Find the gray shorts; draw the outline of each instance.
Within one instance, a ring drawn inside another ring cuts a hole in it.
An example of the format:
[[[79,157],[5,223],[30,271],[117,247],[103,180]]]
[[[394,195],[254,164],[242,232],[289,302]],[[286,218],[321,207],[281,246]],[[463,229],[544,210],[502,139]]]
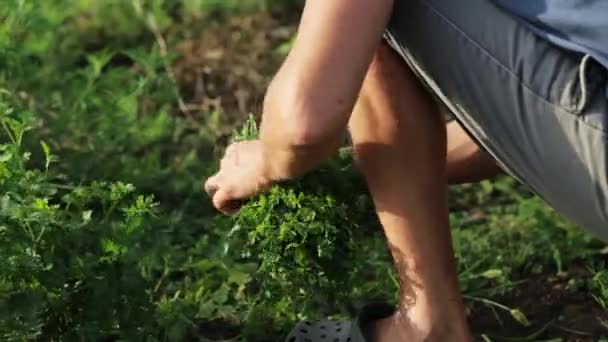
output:
[[[500,9],[488,0],[410,0],[395,2],[394,14],[386,34],[387,41],[401,55],[420,78],[451,111],[482,147],[492,155],[506,171],[524,183],[555,208],[602,239],[608,240],[608,122],[607,71],[590,57],[562,49],[547,42],[538,36],[523,22]]]

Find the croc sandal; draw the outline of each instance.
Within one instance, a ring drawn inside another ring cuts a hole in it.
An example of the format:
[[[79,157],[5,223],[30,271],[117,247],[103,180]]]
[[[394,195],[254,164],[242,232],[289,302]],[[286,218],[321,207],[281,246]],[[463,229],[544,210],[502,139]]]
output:
[[[387,317],[393,314],[395,309],[393,306],[381,303],[376,303],[367,305],[361,309],[356,321],[334,321],[326,320],[315,323],[306,321],[298,323],[284,342],[372,342],[368,337],[369,331],[368,327],[371,322]]]

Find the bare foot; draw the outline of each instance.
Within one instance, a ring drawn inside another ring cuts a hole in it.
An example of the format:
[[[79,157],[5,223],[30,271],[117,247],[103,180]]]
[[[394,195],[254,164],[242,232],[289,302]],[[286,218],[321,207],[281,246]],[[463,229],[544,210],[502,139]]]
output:
[[[370,330],[370,338],[372,342],[442,342],[446,341],[457,342],[468,342],[473,341],[464,319],[446,318],[442,320],[434,319],[434,323],[427,319],[419,319],[415,318],[410,315],[397,312],[391,316],[372,323],[373,326]]]

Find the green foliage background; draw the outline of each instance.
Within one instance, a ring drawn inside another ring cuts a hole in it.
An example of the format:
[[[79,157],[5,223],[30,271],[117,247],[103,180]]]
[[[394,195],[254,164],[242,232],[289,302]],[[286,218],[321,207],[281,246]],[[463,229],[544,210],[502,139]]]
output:
[[[177,341],[239,335],[250,341],[277,341],[297,319],[348,316],[357,305],[373,299],[393,301],[397,285],[370,198],[346,148],[323,168],[297,181],[275,188],[249,203],[235,219],[216,216],[200,190],[201,180],[215,169],[214,144],[217,137],[213,125],[197,125],[176,111],[180,94],[167,68],[177,56],[161,51],[152,31],[191,26],[203,30],[209,16],[224,16],[234,11],[262,10],[291,4],[275,1],[217,1],[195,0],[167,1],[5,0],[0,8],[0,273],[0,340],[156,340]],[[508,293],[530,275],[563,273],[573,263],[586,265],[594,276],[588,280],[572,280],[573,291],[588,290],[604,308],[608,302],[608,276],[604,269],[604,245],[556,214],[509,179],[452,189],[451,217],[461,285],[470,306],[490,306],[527,325],[525,312],[495,303],[493,299]],[[236,138],[254,138],[256,125],[250,121]],[[189,33],[178,30],[167,38],[170,45]]]

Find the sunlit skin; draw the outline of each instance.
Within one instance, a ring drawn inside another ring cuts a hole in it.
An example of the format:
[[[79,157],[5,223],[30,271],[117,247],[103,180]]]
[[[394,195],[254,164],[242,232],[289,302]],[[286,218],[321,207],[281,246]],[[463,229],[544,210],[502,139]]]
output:
[[[458,287],[448,222],[447,183],[473,182],[496,175],[500,170],[456,123],[446,125],[438,107],[424,90],[403,61],[382,42],[382,35],[391,14],[392,0],[308,0],[293,49],[271,83],[266,96],[259,140],[234,144],[228,147],[219,172],[205,182],[205,188],[217,209],[227,214],[233,213],[243,201],[280,181],[297,177],[320,165],[336,152],[346,129],[350,130],[359,167],[365,176],[376,206],[401,281],[400,302],[394,315],[374,324],[370,332],[374,341],[471,341],[464,308]]]

